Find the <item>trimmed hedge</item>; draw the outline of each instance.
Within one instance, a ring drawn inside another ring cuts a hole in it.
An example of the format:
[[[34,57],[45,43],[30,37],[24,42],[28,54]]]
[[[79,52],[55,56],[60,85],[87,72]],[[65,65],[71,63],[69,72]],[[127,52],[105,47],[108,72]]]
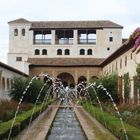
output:
[[[33,108],[23,113],[18,115],[15,122],[12,130],[11,137],[12,138],[15,136],[29,124],[30,118],[32,114],[32,110]],[[0,126],[0,139],[3,139],[8,138],[9,133],[10,131],[11,125],[13,121],[13,119],[10,120],[6,122],[1,123]],[[37,105],[39,106],[36,106],[33,116],[32,120],[33,120],[40,114],[40,110],[42,110],[41,107],[41,105]],[[49,101],[46,106],[47,109],[47,106],[53,101]]]
[[[117,137],[121,140],[126,140],[122,125],[121,124],[120,119],[106,112],[104,112],[104,118],[102,114],[102,113],[99,108],[98,108],[94,106],[89,103],[83,103],[83,106],[85,109],[86,110],[101,123],[108,129]],[[125,127],[127,132],[128,138],[130,140],[140,140],[140,129],[136,128],[137,127],[132,126],[127,123],[124,122]],[[104,120],[105,117],[105,122]]]

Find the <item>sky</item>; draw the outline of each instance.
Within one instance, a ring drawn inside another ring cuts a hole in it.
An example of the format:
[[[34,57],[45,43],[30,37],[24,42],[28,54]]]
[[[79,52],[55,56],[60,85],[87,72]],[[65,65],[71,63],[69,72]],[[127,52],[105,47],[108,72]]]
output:
[[[131,33],[138,27],[140,27],[140,7],[139,9],[140,1],[138,0],[0,0],[0,61],[7,63],[7,57],[9,41],[9,30],[8,21],[14,20],[20,18],[24,18],[28,20],[35,21],[47,21],[54,20],[52,21],[61,20],[110,20],[119,24],[123,26],[123,32],[122,34],[123,38],[128,38]]]

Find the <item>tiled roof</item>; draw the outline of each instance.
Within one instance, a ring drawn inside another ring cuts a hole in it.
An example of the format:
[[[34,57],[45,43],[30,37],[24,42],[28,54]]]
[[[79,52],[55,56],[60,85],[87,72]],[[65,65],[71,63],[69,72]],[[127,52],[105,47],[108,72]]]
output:
[[[23,18],[21,18],[11,21],[7,22],[9,23],[31,23],[31,22]]]
[[[122,26],[113,22],[109,21],[102,21],[98,20],[100,21],[40,21],[32,22],[32,24],[31,29],[40,28],[123,28]]]
[[[28,58],[28,63],[29,61],[30,65],[37,65],[42,66],[40,65],[49,66],[99,66],[100,63],[103,62],[104,59],[88,58]]]
[[[2,67],[9,70],[24,76],[28,77],[28,75],[10,66],[4,63],[0,62],[0,67]]]
[[[31,29],[38,28],[52,28],[50,29],[55,28],[123,28],[122,26],[111,21],[107,20],[96,20],[86,21],[88,20],[82,21],[29,21],[23,18],[19,18],[19,19],[14,20],[7,23],[30,23],[32,24]]]

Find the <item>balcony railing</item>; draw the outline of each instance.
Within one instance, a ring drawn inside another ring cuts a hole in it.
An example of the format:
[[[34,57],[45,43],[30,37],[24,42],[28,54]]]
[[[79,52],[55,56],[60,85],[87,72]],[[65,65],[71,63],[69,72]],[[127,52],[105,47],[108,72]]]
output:
[[[96,39],[79,39],[78,42],[78,44],[96,44]]]
[[[34,42],[34,44],[42,45],[43,44],[51,44],[51,39],[43,39],[45,40],[41,39],[35,39]]]
[[[56,44],[62,44],[60,45],[67,44],[73,44],[73,39],[69,39],[65,38],[63,39],[56,39]]]

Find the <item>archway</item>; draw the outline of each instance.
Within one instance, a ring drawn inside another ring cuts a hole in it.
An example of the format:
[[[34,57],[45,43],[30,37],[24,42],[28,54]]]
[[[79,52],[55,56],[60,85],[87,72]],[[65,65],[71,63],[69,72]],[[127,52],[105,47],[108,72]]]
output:
[[[80,76],[78,79],[78,83],[85,82],[87,81],[86,77],[84,76]]]
[[[75,83],[73,76],[71,74],[64,72],[65,73],[61,73],[56,77],[60,79],[61,79],[62,83],[63,83],[64,87],[69,86],[70,87],[74,87]]]

